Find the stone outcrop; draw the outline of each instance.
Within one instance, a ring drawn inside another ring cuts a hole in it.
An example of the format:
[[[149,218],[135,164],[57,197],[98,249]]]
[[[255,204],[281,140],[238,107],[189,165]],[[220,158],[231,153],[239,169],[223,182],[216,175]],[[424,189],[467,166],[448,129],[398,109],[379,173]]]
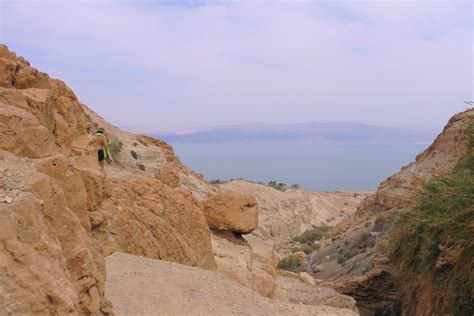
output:
[[[360,202],[367,196],[374,192],[346,192],[342,191],[332,192],[313,192],[300,189],[289,189],[284,192],[265,185],[250,182],[243,180],[234,180],[220,185],[218,187],[237,194],[254,197],[259,205],[259,225],[251,235],[270,244],[279,258],[291,251],[291,240],[316,226],[334,226],[353,215]]]
[[[8,314],[73,314],[79,312],[91,314],[110,313],[110,304],[104,298],[105,271],[104,258],[93,248],[93,242],[88,236],[89,223],[85,217],[85,208],[78,213],[75,208],[77,201],[66,198],[72,193],[60,185],[54,177],[34,169],[35,161],[25,158],[20,158],[0,150],[0,171],[1,177],[0,186],[5,195],[11,198],[0,204],[1,224],[0,251],[0,278],[2,286],[2,297],[0,309]]]
[[[220,193],[209,198],[206,202],[204,208],[204,214],[208,224],[211,229],[223,230],[227,230],[243,234],[247,234],[250,233],[256,229],[258,225],[258,202],[253,198],[245,196],[236,196],[235,194],[225,193]]]

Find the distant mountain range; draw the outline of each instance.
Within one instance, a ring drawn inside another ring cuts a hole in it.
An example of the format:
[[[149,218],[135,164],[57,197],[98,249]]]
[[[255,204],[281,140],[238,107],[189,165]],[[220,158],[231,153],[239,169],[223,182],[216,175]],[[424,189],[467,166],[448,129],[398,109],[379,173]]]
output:
[[[436,135],[436,131],[427,129],[415,128],[400,128],[379,126],[360,123],[346,122],[326,123],[310,122],[299,124],[275,124],[253,123],[229,126],[212,127],[188,133],[167,133],[151,132],[145,133],[151,136],[159,138],[171,143],[213,143],[236,142],[300,142],[323,143],[402,143],[406,144],[413,143],[430,143]]]

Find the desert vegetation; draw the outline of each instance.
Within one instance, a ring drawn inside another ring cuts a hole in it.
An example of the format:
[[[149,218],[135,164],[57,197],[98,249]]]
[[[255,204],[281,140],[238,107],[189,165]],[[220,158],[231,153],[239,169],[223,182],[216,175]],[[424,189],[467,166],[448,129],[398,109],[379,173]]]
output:
[[[391,232],[390,239],[390,255],[399,268],[415,276],[404,286],[421,289],[431,288],[435,300],[434,305],[440,314],[461,315],[474,315],[474,265],[474,123],[470,123],[468,130],[471,148],[469,153],[461,160],[453,171],[447,176],[426,182],[415,204],[397,220]]]
[[[314,251],[319,249],[320,246],[314,242],[316,242],[323,238],[330,228],[331,227],[325,226],[315,226],[311,229],[306,231],[299,236],[293,238],[293,242],[297,242],[301,244],[293,249],[294,252],[298,251],[302,251],[307,254],[309,254]]]
[[[120,141],[114,141],[109,144],[109,150],[113,158],[119,155],[122,149],[123,145],[124,144]]]
[[[290,271],[295,272],[300,268],[301,264],[301,260],[299,256],[295,255],[290,255],[280,260],[277,265],[278,269]]]

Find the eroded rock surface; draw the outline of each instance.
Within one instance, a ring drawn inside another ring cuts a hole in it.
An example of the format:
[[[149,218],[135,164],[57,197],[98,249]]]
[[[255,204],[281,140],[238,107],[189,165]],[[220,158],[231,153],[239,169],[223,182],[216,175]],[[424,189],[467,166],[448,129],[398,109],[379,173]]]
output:
[[[30,66],[26,60],[10,51],[4,46],[0,46],[0,184],[2,227],[0,243],[1,283],[0,310],[15,314],[106,314],[111,312],[110,304],[104,297],[104,285],[106,274],[103,257],[117,250],[212,269],[216,267],[213,256],[209,229],[202,211],[202,204],[195,199],[190,191],[181,188],[177,179],[182,174],[196,177],[189,169],[182,166],[169,145],[151,138],[124,132],[109,124],[79,101],[75,95],[62,81],[54,79]],[[89,134],[99,126],[105,127],[110,143],[115,145],[114,163],[107,166],[105,173],[99,169],[93,137]]]
[[[370,315],[374,313],[400,313],[399,294],[396,289],[398,279],[393,275],[387,255],[388,244],[387,235],[391,225],[405,208],[412,203],[413,198],[422,187],[423,181],[449,173],[469,149],[469,142],[467,130],[470,123],[474,118],[474,109],[469,109],[452,117],[442,132],[426,150],[417,156],[416,161],[404,167],[397,173],[390,177],[382,183],[374,195],[367,198],[362,202],[353,216],[337,225],[329,234],[329,238],[321,242],[321,249],[311,255],[310,270],[316,278],[327,279],[338,282],[340,290],[356,298],[361,314]]]

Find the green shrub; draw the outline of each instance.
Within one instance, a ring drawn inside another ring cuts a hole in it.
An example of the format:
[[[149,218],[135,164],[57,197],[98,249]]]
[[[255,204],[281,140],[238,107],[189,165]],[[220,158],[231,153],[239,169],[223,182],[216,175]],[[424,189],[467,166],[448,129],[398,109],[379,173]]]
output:
[[[313,245],[315,244],[310,245],[305,243],[306,244],[303,244],[299,247],[293,248],[292,251],[293,253],[299,251],[301,251],[305,253],[305,254],[309,254],[316,250],[318,250],[320,249],[320,245]]]
[[[145,171],[146,168],[144,164],[141,163],[137,163],[138,168],[143,171]]]
[[[367,267],[366,265],[362,271],[362,275],[364,275],[371,271],[372,269],[372,265],[368,265]]]
[[[285,191],[289,188],[288,187],[286,184],[282,183],[278,183],[275,181],[269,181],[267,185],[267,186],[271,187],[280,191]]]
[[[390,233],[389,253],[393,261],[405,270],[409,271],[418,277],[416,282],[433,282],[433,296],[438,304],[437,310],[440,314],[465,315],[474,315],[473,289],[474,279],[474,270],[472,265],[474,261],[474,127],[472,123],[468,130],[470,135],[471,145],[470,153],[463,158],[449,175],[426,182],[415,204],[398,218]]]
[[[148,144],[144,141],[140,139],[137,139],[138,142],[147,147],[148,147]]]
[[[123,146],[123,143],[121,142],[110,142],[112,143],[108,144],[109,150],[112,157],[117,157],[121,151]]]
[[[313,245],[315,241],[322,239],[327,232],[331,228],[327,226],[317,226],[305,232],[301,235],[293,238],[294,241],[299,242],[303,244]]]
[[[133,142],[133,146],[136,147],[138,146],[138,143],[137,142]]]
[[[285,270],[295,272],[300,268],[301,264],[300,257],[294,255],[290,255],[290,256],[284,258],[279,261],[277,267],[282,270]]]
[[[130,153],[132,157],[136,160],[138,159],[138,154],[133,150],[131,150]]]
[[[219,184],[224,183],[224,182],[218,179],[214,180],[210,180],[209,183],[212,184]]]

